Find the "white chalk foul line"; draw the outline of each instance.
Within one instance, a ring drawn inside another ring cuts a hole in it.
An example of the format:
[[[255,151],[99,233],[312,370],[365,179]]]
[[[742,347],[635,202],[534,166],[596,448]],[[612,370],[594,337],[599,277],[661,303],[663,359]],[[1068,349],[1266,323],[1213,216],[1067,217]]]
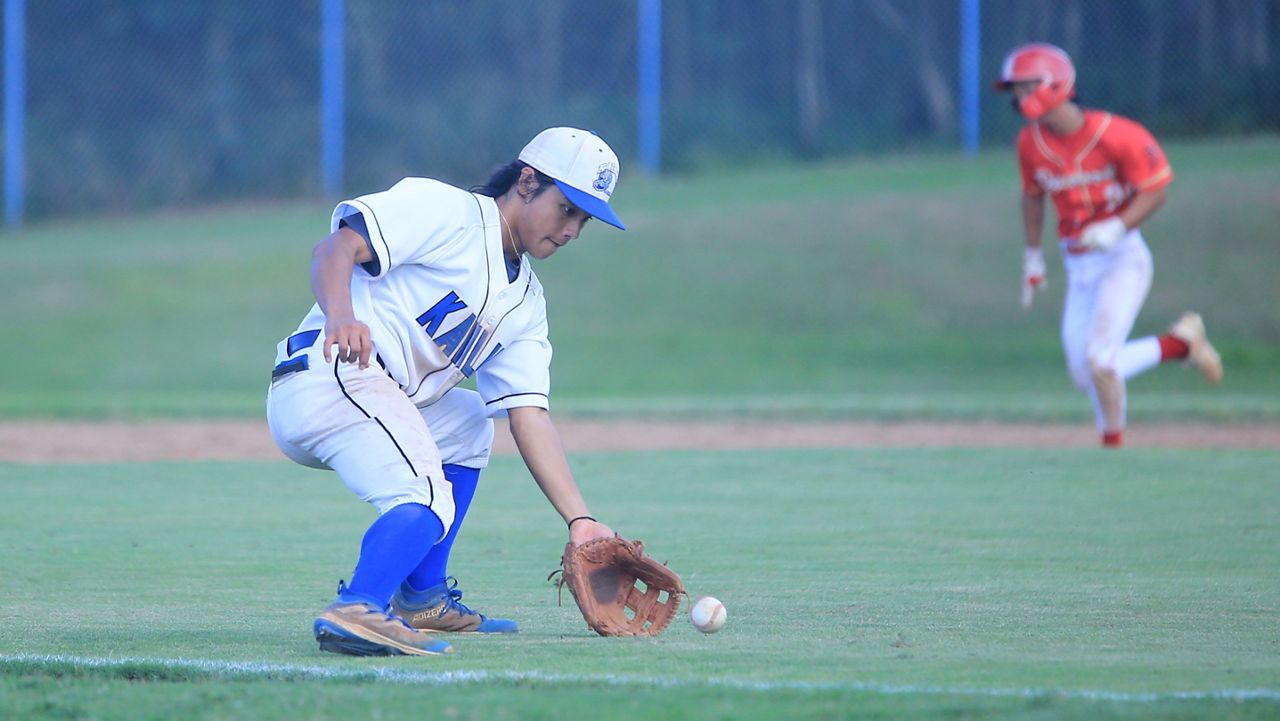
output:
[[[923,685],[901,685],[865,682],[756,681],[716,677],[695,679],[654,676],[605,674],[563,674],[511,671],[421,671],[380,666],[363,669],[267,663],[135,657],[94,658],[60,655],[0,654],[0,665],[31,664],[38,666],[68,665],[91,668],[115,669],[139,665],[154,666],[170,670],[200,672],[214,677],[255,679],[281,676],[317,680],[365,680],[418,685],[458,685],[491,682],[535,682],[553,684],[589,684],[673,688],[713,687],[765,692],[779,690],[864,692],[891,695],[945,695],[1029,698],[1048,696],[1082,700],[1140,703],[1167,701],[1223,700],[1240,701],[1251,700],[1280,701],[1280,689],[1233,689],[1140,693],[1085,689],[1028,688],[982,688]]]

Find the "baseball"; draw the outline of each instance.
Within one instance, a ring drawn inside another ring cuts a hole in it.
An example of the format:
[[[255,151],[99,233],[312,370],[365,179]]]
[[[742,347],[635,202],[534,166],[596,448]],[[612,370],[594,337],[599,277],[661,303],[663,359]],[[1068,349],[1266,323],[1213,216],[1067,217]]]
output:
[[[693,626],[703,633],[713,633],[719,630],[725,623],[727,616],[727,612],[723,603],[711,596],[703,596],[696,600],[690,610],[690,619]]]

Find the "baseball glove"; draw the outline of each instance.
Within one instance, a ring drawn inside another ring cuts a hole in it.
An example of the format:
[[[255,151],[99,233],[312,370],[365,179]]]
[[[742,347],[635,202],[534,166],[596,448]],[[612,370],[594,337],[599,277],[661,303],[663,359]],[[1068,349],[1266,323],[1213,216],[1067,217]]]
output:
[[[556,582],[561,589],[568,587],[589,627],[602,636],[656,636],[666,629],[678,612],[683,596],[687,595],[679,575],[646,554],[642,542],[627,540],[616,536],[596,539],[577,546],[569,542],[561,559],[562,569],[552,574],[561,573]]]

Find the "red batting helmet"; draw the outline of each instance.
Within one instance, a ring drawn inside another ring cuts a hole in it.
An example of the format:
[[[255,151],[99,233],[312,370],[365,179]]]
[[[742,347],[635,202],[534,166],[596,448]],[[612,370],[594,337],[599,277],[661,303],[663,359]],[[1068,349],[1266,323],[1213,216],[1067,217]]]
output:
[[[1045,43],[1031,43],[1014,48],[1004,59],[1000,79],[994,84],[997,90],[1008,91],[1013,83],[1028,81],[1040,81],[1033,92],[1017,102],[1022,115],[1034,121],[1075,96],[1075,68],[1068,54],[1059,47]]]

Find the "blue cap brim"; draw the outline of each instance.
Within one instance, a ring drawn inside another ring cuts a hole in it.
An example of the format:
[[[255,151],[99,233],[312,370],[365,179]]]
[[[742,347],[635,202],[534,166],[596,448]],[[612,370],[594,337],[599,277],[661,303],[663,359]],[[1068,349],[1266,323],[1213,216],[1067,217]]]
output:
[[[622,230],[626,230],[625,226],[607,202],[570,186],[558,180],[554,180],[556,184],[568,200],[589,215]]]

